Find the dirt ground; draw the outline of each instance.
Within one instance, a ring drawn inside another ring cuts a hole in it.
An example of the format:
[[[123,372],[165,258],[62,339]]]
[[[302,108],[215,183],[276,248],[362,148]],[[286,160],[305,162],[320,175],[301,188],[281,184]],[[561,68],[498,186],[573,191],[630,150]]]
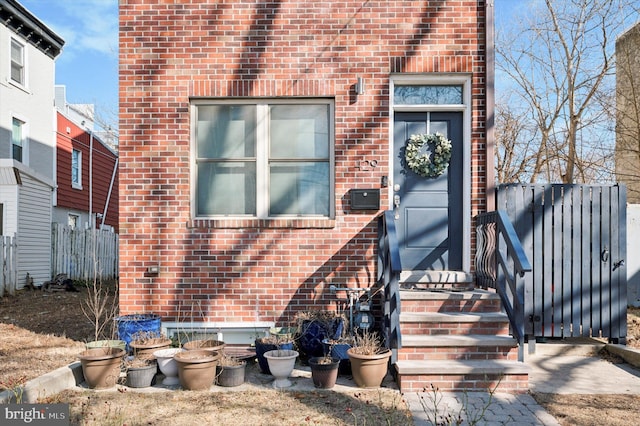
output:
[[[348,394],[333,392],[279,392],[270,390],[242,392],[177,392],[144,394],[127,391],[123,387],[118,391],[66,391],[50,398],[46,402],[65,402],[71,405],[72,424],[90,425],[109,424],[130,424],[169,425],[192,424],[259,425],[282,424],[308,425],[387,424],[400,425],[411,424],[410,416],[400,395],[388,392],[354,390]],[[75,361],[85,342],[93,340],[93,327],[80,308],[88,289],[79,287],[80,292],[63,292],[21,291],[17,295],[0,298],[0,389],[10,388]],[[606,425],[631,425],[640,410],[640,395],[573,395],[533,394],[534,398],[564,425],[601,425],[606,418]],[[628,314],[628,330],[627,345],[640,349],[640,309],[630,308]]]

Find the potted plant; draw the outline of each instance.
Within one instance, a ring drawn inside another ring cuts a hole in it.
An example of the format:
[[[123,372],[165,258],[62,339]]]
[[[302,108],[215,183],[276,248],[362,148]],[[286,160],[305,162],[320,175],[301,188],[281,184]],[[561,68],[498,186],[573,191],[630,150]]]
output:
[[[157,370],[157,364],[155,360],[151,358],[145,358],[131,357],[125,360],[126,380],[127,387],[140,388],[148,387],[153,385]]]
[[[245,380],[246,360],[241,360],[235,357],[223,354],[217,366],[216,381],[217,384],[224,387],[234,387],[243,384]]]
[[[333,311],[318,310],[300,312],[296,316],[296,320],[297,328],[295,336],[295,340],[300,351],[306,358],[317,357],[322,357],[325,353],[322,341],[325,339],[339,339],[343,334],[346,329],[346,319],[343,315]]]
[[[132,339],[129,345],[133,350],[134,356],[142,358],[147,357],[151,357],[156,350],[168,348],[172,345],[172,341],[161,333],[154,331],[141,331],[132,335]]]
[[[222,351],[226,345],[223,341],[212,339],[198,339],[192,340],[184,343],[183,348],[186,350],[194,350],[199,349],[213,351]]]
[[[294,368],[296,359],[300,353],[292,349],[275,349],[264,353],[264,356],[267,360],[270,372],[275,378],[272,386],[277,389],[288,387],[292,385],[291,381],[288,379]]]
[[[261,372],[265,374],[271,374],[268,362],[264,355],[270,351],[279,349],[284,350],[293,350],[294,346],[292,337],[288,334],[283,335],[271,335],[254,339],[255,343],[256,355]]]
[[[354,381],[358,387],[371,388],[376,388],[380,386],[387,373],[388,367],[388,361],[391,355],[391,350],[383,346],[376,332],[365,331],[354,335],[354,346],[347,351],[350,360],[352,373]]]
[[[153,355],[158,365],[159,371],[165,376],[162,382],[163,385],[168,386],[179,385],[178,372],[178,366],[174,356],[179,352],[184,350],[181,348],[166,348],[154,351]]]
[[[85,381],[90,388],[108,388],[116,385],[120,377],[121,363],[126,353],[120,341],[111,339],[105,339],[106,336],[115,334],[113,322],[117,315],[118,311],[117,285],[110,286],[95,275],[87,287],[87,296],[81,305],[81,309],[86,318],[93,324],[94,332],[94,343],[87,343],[86,350],[77,355],[80,360],[83,374]],[[55,278],[65,280],[65,278],[59,276]]]
[[[216,373],[216,367],[218,362],[221,357],[221,353],[204,350],[193,350],[187,351],[177,352],[174,356],[178,366],[178,376],[181,387],[186,390],[205,390],[210,388],[213,384]]]
[[[108,347],[99,347],[86,350],[80,353],[78,357],[81,361],[81,365],[84,378],[89,388],[93,389],[108,388],[116,385],[120,376],[122,359],[126,355],[123,349]]]
[[[340,359],[332,357],[330,349],[324,357],[314,357],[308,360],[311,371],[313,384],[316,388],[327,389],[333,388],[336,382],[340,363]]]
[[[324,339],[322,342],[325,353],[332,357],[340,360],[338,373],[344,375],[351,375],[351,364],[347,352],[354,344],[353,336],[347,335],[336,339]]]
[[[130,343],[138,336],[146,336],[161,335],[161,318],[158,314],[152,313],[141,313],[139,314],[122,315],[115,318],[115,322],[117,325],[117,331],[119,339],[125,341],[127,353],[131,350]]]
[[[93,340],[86,343],[86,349],[106,347],[110,347],[126,349],[126,344],[123,340],[115,339],[116,332],[115,325],[115,319],[118,313],[118,306],[117,285],[111,285],[95,277],[87,286],[87,295],[81,305],[81,309],[84,315],[93,325]],[[62,279],[59,276],[67,277],[64,273],[56,277],[56,280]]]

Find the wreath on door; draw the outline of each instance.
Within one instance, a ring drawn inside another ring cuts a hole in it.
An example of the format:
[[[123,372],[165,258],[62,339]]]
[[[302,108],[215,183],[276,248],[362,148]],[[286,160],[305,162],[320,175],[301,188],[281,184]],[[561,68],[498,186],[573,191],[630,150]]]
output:
[[[451,157],[452,146],[451,141],[446,138],[440,133],[424,134],[412,135],[407,142],[405,150],[405,158],[407,166],[415,173],[424,177],[433,178],[442,175],[449,165]]]

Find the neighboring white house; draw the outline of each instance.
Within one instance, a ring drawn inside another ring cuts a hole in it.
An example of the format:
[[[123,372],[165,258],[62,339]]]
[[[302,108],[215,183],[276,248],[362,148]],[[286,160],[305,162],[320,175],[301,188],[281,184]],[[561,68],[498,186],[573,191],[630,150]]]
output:
[[[55,62],[65,41],[45,25],[15,0],[0,0],[0,113],[0,235],[15,235],[17,239],[17,289],[24,286],[27,272],[33,279],[36,286],[51,278],[51,231],[52,199],[55,181],[56,112],[54,108]]]

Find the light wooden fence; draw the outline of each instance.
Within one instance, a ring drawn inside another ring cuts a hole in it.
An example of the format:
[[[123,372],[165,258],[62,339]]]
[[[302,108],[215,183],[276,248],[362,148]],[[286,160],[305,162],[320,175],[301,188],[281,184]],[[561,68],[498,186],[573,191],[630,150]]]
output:
[[[11,296],[15,293],[17,282],[17,256],[16,235],[12,236],[0,236],[0,260],[2,268],[0,275],[0,297],[4,296],[5,292],[8,292]]]
[[[52,227],[52,277],[63,273],[73,280],[91,280],[95,278],[112,279],[118,277],[118,235],[112,232],[94,229],[74,229],[54,223]]]

